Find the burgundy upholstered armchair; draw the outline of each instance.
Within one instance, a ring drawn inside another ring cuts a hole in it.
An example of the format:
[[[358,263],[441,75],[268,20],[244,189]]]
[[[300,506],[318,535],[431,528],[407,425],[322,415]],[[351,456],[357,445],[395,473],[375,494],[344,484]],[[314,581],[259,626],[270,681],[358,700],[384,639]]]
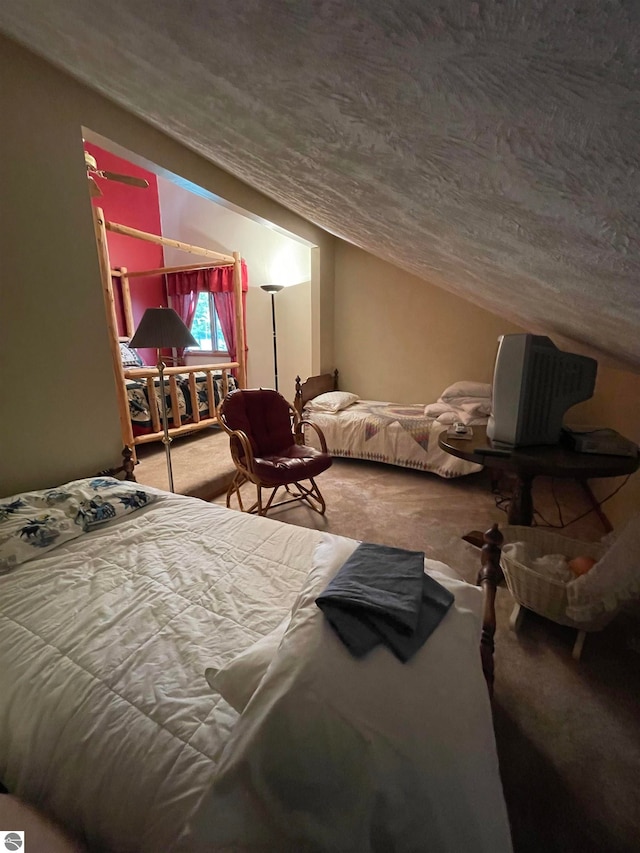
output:
[[[333,458],[328,454],[324,434],[316,425],[302,420],[297,412],[277,391],[266,389],[238,389],[227,395],[219,410],[220,423],[230,437],[230,450],[237,472],[227,492],[227,506],[230,506],[231,497],[235,492],[241,510],[264,515],[272,508],[296,501],[303,501],[320,514],[324,514],[326,505],[315,481],[316,476],[331,466]],[[256,485],[256,501],[245,510],[240,491],[241,486],[249,481]],[[320,441],[321,451],[304,445],[304,428],[314,428]],[[289,497],[274,504],[274,499],[279,488],[284,488]],[[272,489],[266,503],[262,499],[262,488]]]

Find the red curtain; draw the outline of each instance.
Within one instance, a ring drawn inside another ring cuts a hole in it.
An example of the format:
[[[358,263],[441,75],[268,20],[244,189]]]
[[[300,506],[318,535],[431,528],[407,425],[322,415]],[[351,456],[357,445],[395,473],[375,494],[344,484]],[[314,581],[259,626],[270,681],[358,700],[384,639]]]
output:
[[[168,294],[171,298],[173,307],[189,328],[195,312],[198,292],[210,292],[214,294],[214,302],[231,361],[237,360],[237,342],[234,293],[233,288],[233,265],[194,270],[185,270],[166,274]],[[245,346],[245,360],[248,349],[246,345],[246,292],[248,288],[248,276],[245,262],[241,260],[241,272]]]
[[[214,292],[213,296],[214,302],[231,361],[237,361],[237,341],[236,328],[235,305],[234,294],[227,292]],[[245,332],[245,361],[248,350],[246,343],[246,293],[242,292],[243,316]],[[235,369],[232,371],[234,375],[238,372]]]
[[[195,314],[197,303],[198,294],[194,291],[189,293],[175,294],[171,295],[171,305],[188,328],[190,328]],[[178,359],[182,361],[184,354],[185,348],[178,348]]]

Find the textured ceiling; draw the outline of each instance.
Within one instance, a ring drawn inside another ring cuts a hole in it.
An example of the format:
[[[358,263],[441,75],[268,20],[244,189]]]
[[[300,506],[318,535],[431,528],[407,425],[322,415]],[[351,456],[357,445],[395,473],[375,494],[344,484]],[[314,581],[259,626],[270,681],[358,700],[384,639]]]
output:
[[[640,370],[640,3],[626,0],[442,0],[435,2],[408,0],[216,0],[1,0],[0,25],[11,36],[284,205],[342,238],[531,329],[584,345]]]

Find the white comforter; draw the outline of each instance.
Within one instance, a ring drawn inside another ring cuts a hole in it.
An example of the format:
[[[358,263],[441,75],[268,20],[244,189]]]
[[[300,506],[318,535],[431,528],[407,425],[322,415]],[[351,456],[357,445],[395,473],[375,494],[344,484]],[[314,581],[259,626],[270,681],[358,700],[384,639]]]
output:
[[[207,666],[219,667],[275,627],[288,612],[311,567],[321,533],[238,513],[193,499],[163,494],[156,503],[24,564],[0,579],[0,777],[12,791],[39,806],[85,840],[92,851],[163,853],[196,849],[185,827],[211,783],[220,757],[239,715],[208,687],[203,674]],[[447,732],[452,744],[470,728],[481,732],[481,774],[488,777],[490,794],[478,798],[477,813],[471,815],[466,801],[458,820],[494,822],[503,846],[477,846],[478,851],[508,850],[508,832],[486,695],[477,688],[479,667],[477,649],[461,636],[461,648],[474,675],[467,702],[448,705],[446,693],[436,698],[446,706]],[[455,815],[455,804],[448,793],[441,806]],[[446,772],[454,791],[456,767]],[[430,770],[413,766],[412,773]]]

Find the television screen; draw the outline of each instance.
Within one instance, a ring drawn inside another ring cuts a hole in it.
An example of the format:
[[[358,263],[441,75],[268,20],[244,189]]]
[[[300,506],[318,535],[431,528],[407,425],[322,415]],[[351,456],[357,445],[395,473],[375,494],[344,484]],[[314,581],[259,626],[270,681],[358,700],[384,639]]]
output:
[[[591,397],[594,393],[597,362],[591,358],[559,350],[548,337],[529,334],[515,334],[500,336],[493,378],[492,413],[487,424],[487,435],[497,447],[511,448],[515,447],[559,443],[564,413],[572,406]]]

